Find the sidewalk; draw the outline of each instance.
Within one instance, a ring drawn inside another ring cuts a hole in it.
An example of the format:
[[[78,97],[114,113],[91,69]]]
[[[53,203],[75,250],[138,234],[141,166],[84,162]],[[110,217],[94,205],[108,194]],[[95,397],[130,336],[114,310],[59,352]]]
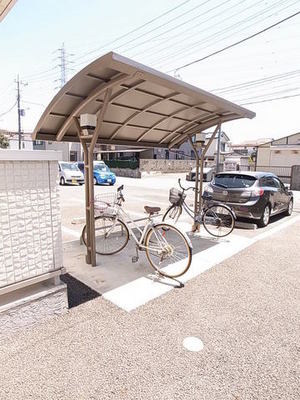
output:
[[[66,315],[12,337],[0,346],[0,364],[1,399],[123,399],[196,400],[300,399],[299,337],[300,333],[300,273],[299,258],[300,224],[299,220],[286,229],[258,242],[188,282],[183,289],[174,290],[129,313],[121,310],[101,297],[73,309]],[[196,336],[204,342],[204,349],[199,352],[190,352],[183,347],[182,342],[187,336]]]

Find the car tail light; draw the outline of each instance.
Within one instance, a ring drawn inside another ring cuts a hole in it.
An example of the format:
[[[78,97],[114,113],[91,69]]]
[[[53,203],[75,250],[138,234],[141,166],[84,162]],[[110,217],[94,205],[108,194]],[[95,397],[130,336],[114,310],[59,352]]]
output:
[[[253,188],[252,195],[254,197],[261,197],[264,193],[264,189],[259,187],[254,189]]]

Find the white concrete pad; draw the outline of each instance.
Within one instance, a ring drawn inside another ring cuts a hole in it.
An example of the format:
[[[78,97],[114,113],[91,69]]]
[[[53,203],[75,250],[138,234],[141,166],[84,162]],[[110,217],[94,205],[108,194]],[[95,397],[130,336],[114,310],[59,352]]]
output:
[[[300,219],[300,215],[293,218],[253,238],[247,238],[232,234],[230,236],[218,241],[217,245],[207,249],[193,256],[192,264],[189,270],[181,277],[177,279],[184,283],[197,276],[228,258],[238,253],[251,245],[257,241],[266,238],[279,231],[286,228]],[[171,290],[176,284],[175,280],[173,286],[163,281],[154,281],[149,277],[142,277],[120,287],[114,289],[103,294],[103,297],[116,305],[126,311],[131,311]],[[182,224],[181,228],[187,227]]]

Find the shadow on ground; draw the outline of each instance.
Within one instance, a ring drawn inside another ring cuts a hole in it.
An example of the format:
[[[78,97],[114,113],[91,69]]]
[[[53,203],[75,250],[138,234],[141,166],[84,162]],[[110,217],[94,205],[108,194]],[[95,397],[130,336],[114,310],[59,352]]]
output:
[[[68,307],[71,308],[75,307],[90,300],[95,299],[101,295],[72,276],[67,273],[62,275],[61,274],[61,279],[67,286],[68,303]]]

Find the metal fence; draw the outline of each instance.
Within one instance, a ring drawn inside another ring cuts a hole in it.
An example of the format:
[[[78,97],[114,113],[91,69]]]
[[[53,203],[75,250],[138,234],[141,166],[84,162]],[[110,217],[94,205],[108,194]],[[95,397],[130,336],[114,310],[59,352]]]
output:
[[[268,172],[272,173],[276,175],[285,183],[290,184],[291,182],[291,173],[292,167],[282,166],[265,166],[257,165],[255,169],[257,171]]]

